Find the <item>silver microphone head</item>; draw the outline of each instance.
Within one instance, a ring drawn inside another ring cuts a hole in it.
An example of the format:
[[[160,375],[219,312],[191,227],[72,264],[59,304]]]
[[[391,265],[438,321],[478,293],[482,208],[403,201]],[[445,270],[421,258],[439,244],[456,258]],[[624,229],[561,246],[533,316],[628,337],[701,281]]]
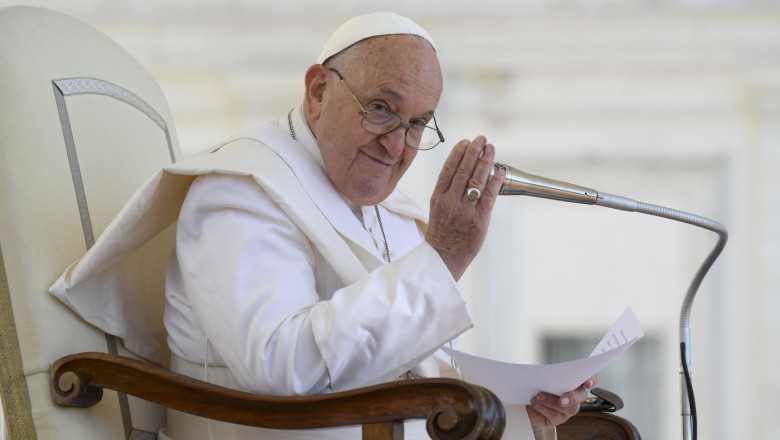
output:
[[[588,204],[595,204],[598,197],[598,192],[592,189],[587,188],[555,180],[529,174],[508,165],[496,162],[490,174],[491,178],[497,170],[502,169],[506,171],[506,177],[498,195],[525,195],[569,202]]]

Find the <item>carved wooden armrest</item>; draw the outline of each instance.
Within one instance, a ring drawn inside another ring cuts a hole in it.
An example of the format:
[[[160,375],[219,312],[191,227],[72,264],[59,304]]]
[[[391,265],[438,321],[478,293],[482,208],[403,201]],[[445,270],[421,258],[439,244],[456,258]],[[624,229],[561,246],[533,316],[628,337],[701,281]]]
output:
[[[462,439],[500,439],[505,425],[505,411],[499,399],[487,389],[454,379],[427,379],[401,380],[339,393],[297,397],[259,396],[211,384],[176,373],[147,362],[105,353],[78,353],[61,358],[52,365],[51,372],[54,401],[59,405],[89,407],[101,401],[103,388],[125,393],[177,410],[220,421],[274,429],[304,429],[358,425],[363,425],[364,438],[402,438],[404,419],[425,419],[430,438],[443,440]]]

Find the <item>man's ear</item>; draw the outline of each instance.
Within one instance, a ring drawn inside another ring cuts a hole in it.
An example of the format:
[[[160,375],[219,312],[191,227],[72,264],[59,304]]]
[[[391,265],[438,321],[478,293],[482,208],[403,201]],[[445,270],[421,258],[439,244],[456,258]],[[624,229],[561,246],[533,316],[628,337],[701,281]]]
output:
[[[315,64],[310,67],[306,72],[305,77],[305,85],[304,112],[308,120],[312,123],[316,122],[319,118],[322,109],[326,84],[327,74],[327,70],[323,65]]]

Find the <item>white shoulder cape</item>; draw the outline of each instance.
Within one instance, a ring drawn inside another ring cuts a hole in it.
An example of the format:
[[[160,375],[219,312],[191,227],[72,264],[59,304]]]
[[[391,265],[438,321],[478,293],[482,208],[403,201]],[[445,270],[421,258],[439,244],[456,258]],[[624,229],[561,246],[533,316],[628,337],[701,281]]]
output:
[[[158,363],[166,364],[168,352],[163,321],[165,274],[167,261],[174,244],[176,223],[182,203],[193,180],[199,175],[210,173],[252,176],[310,238],[346,284],[351,284],[382,264],[367,234],[360,234],[361,225],[335,189],[322,169],[305,150],[274,123],[266,123],[244,132],[209,152],[186,159],[158,171],[136,192],[85,255],[69,267],[50,288],[50,292],[66,304],[81,317],[105,332],[122,338],[126,349],[140,356]],[[395,192],[381,204],[387,209],[416,219],[421,229],[425,227],[428,216],[400,192]]]

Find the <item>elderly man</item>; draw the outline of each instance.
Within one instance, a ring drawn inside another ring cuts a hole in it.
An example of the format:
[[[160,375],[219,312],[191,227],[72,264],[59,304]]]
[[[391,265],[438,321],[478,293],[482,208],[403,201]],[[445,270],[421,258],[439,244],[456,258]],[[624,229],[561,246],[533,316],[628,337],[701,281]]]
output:
[[[210,153],[176,165],[167,172],[200,175],[190,184],[178,215],[176,242],[167,269],[165,322],[174,370],[222,385],[266,395],[299,395],[341,391],[403,377],[458,375],[451,363],[436,356],[438,350],[473,325],[456,283],[482,246],[503,173],[488,180],[496,149],[481,136],[456,143],[443,166],[426,215],[394,188],[420,150],[430,149],[444,140],[434,115],[442,90],[442,76],[432,37],[409,19],[386,12],[355,17],[335,31],[316,63],[306,71],[304,103],[276,120],[235,136]],[[164,439],[245,439],[360,438],[356,430],[274,431],[217,423],[171,410]],[[554,437],[554,427],[575,414],[594,380],[560,397],[541,393],[530,406],[508,410],[508,438]],[[427,437],[422,423],[408,426],[407,438]]]

